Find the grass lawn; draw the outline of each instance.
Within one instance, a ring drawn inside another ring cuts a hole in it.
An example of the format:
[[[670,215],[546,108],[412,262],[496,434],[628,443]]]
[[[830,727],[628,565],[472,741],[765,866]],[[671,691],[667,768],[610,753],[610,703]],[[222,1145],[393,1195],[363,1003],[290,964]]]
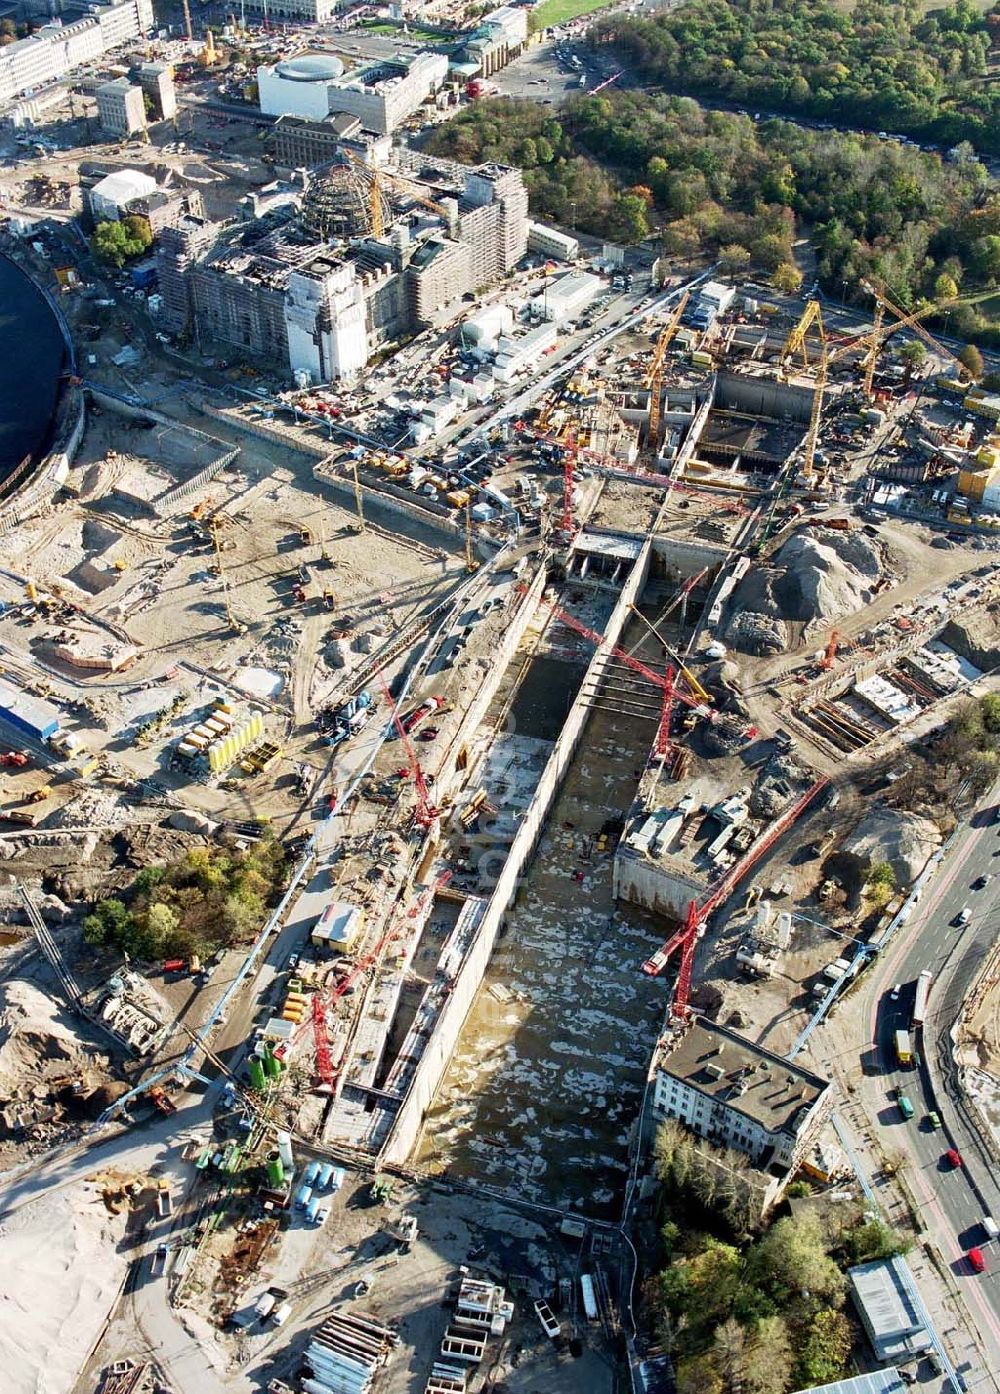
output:
[[[537,28],[551,27],[606,7],[611,0],[544,0],[531,12]]]
[[[444,43],[453,41],[453,36],[449,37],[441,34],[423,29],[419,26],[410,25],[408,31],[404,32],[402,25],[377,20],[363,22],[362,26],[367,32],[421,40],[427,43]]]

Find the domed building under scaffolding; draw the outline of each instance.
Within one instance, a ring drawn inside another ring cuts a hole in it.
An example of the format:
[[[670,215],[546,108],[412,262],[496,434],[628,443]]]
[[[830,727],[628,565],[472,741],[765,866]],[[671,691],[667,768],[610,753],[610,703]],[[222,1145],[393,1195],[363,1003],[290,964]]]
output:
[[[376,197],[381,205],[382,227],[388,227],[393,219],[389,202],[368,171],[356,164],[343,163],[335,165],[316,176],[304,195],[301,214],[301,226],[318,239],[329,242],[361,237],[371,234],[373,201]]]

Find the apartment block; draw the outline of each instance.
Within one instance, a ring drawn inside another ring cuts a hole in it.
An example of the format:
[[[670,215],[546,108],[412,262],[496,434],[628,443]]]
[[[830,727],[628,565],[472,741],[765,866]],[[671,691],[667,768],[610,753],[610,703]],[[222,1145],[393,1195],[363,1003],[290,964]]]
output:
[[[176,91],[171,68],[165,63],[147,63],[140,66],[137,71],[136,78],[142,90],[150,99],[153,105],[153,120],[171,120],[176,116],[177,110]]]
[[[146,129],[146,116],[143,90],[125,77],[100,85],[96,94],[100,124],[105,131],[120,136],[130,136]]]
[[[0,105],[66,77],[78,66],[93,61],[109,51],[143,36],[153,27],[154,19],[151,0],[119,0],[119,4],[93,5],[88,17],[66,24],[54,19],[31,37],[0,48]]]
[[[828,1117],[832,1105],[830,1084],[820,1076],[703,1017],[696,1017],[685,1027],[665,1039],[655,1064],[653,1111],[657,1119],[675,1119],[696,1135],[720,1147],[730,1148],[746,1155],[758,1169],[785,1178],[795,1170]]]

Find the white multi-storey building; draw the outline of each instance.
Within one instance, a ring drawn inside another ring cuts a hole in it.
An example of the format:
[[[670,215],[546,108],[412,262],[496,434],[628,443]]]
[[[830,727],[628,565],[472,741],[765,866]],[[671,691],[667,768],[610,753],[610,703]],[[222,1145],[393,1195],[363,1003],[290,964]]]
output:
[[[830,1083],[802,1067],[703,1017],[695,1017],[687,1028],[665,1040],[655,1067],[653,1110],[658,1119],[673,1118],[694,1133],[720,1147],[730,1148],[747,1155],[758,1169],[786,1177],[797,1167],[832,1107]]]
[[[118,0],[117,3],[95,6],[91,16],[66,25],[55,22],[45,25],[37,34],[0,49],[0,105],[11,102],[22,95],[45,86],[66,76],[76,67],[95,60],[108,51],[141,37],[152,28],[154,20],[151,0]]]

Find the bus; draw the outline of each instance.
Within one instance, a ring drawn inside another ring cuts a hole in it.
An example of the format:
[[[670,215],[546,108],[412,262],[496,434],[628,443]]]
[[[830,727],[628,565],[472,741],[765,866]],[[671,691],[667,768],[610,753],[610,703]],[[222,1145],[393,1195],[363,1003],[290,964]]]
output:
[[[914,1030],[922,1028],[926,1015],[930,985],[934,976],[930,970],[924,969],[918,976],[916,983],[915,1000],[911,1024]]]
[[[912,1119],[914,1115],[914,1109],[912,1104],[907,1095],[901,1089],[897,1094],[897,1101],[900,1112],[904,1120],[908,1121]]]

